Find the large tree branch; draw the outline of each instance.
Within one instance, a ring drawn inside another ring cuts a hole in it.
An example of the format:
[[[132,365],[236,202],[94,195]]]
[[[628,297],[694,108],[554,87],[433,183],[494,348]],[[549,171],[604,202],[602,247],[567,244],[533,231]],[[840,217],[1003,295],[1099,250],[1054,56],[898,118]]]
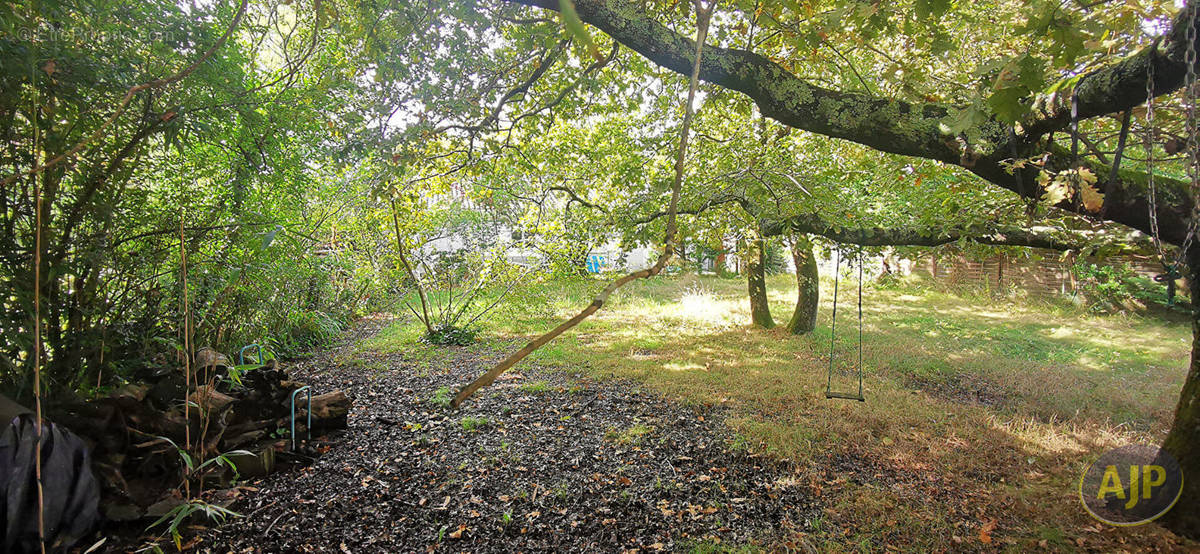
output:
[[[1057,105],[1032,117],[1010,143],[1010,127],[994,121],[985,125],[984,133],[996,143],[994,151],[971,153],[939,127],[952,106],[938,103],[911,103],[859,93],[830,90],[808,83],[767,58],[750,51],[705,45],[707,53],[702,61],[700,79],[748,95],[765,115],[789,126],[831,137],[853,141],[884,152],[927,158],[962,166],[995,184],[1028,198],[1040,198],[1034,167],[1012,174],[1003,163],[1014,155],[1027,156],[1050,150],[1047,166],[1061,169],[1072,163],[1071,157],[1045,140],[1045,136],[1066,127],[1070,120],[1068,108]],[[1176,90],[1183,84],[1186,19],[1186,10],[1175,18],[1173,26],[1157,46],[1085,75],[1078,85],[1079,115],[1086,118],[1118,112],[1140,104],[1145,99],[1146,67],[1152,63],[1155,68],[1155,93],[1162,95]],[[619,0],[575,0],[575,6],[580,18],[664,68],[686,75],[691,68],[695,43],[648,16],[635,4]],[[1143,177],[1124,171],[1106,201],[1105,218],[1150,233]],[[1160,179],[1166,191],[1158,216],[1163,241],[1179,243],[1186,231],[1192,201],[1179,181]],[[518,3],[557,11],[559,0],[507,0]],[[1057,207],[1073,211],[1082,210],[1067,201]]]
[[[785,235],[793,232],[824,237],[835,242],[868,246],[918,246],[933,247],[964,240],[995,246],[1016,246],[1042,248],[1061,251],[1094,249],[1102,247],[1123,245],[1127,248],[1145,250],[1153,247],[1150,237],[1136,231],[1118,234],[1110,230],[1098,231],[1061,229],[1045,225],[1023,226],[977,224],[954,228],[896,228],[870,227],[858,228],[834,226],[819,214],[809,213],[780,216],[768,215],[762,206],[742,196],[723,192],[693,207],[677,209],[678,214],[697,215],[722,204],[737,203],[750,216],[755,219],[762,235],[766,237]],[[656,212],[634,222],[635,225],[647,224],[668,214]]]
[[[1095,248],[1107,243],[1116,244],[1134,243],[1149,247],[1148,237],[1136,232],[1114,238],[1110,234],[1093,231],[1067,231],[1046,226],[1033,226],[1023,227],[976,224],[959,228],[891,228],[870,227],[866,228],[834,227],[815,214],[800,214],[777,220],[760,219],[763,236],[775,236],[795,232],[821,236],[836,242],[866,246],[915,246],[934,247],[962,240],[968,240],[986,245],[1035,247],[1061,251]]]
[[[933,103],[918,105],[859,93],[835,91],[812,85],[763,56],[746,50],[724,48],[706,44],[700,72],[701,80],[744,93],[756,102],[763,114],[790,126],[833,137],[855,141],[883,151],[937,159],[955,163],[959,157],[958,147],[938,130],[938,122],[949,113],[949,106]],[[673,31],[640,11],[637,5],[619,0],[576,0],[575,5],[580,18],[662,67],[684,75],[691,71],[695,41]],[[559,0],[508,0],[518,3],[554,10],[559,8]]]
[[[1183,87],[1186,74],[1187,29],[1189,12],[1185,9],[1177,14],[1169,31],[1150,46],[1117,62],[1088,73],[1081,78],[1074,90],[1077,100],[1079,119],[1085,119],[1120,112],[1146,103],[1147,66],[1154,64],[1154,90],[1156,95],[1168,94]],[[1065,129],[1070,123],[1070,103],[1057,100],[1053,105],[1024,124],[1023,137],[1039,137],[1048,133]]]

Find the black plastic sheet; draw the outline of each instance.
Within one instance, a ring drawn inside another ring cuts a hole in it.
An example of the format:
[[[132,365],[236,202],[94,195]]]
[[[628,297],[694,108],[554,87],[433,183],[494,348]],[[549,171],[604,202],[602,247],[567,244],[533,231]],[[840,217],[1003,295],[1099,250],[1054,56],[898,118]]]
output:
[[[89,456],[85,443],[69,431],[51,423],[44,423],[41,452],[42,464],[45,530],[47,551],[65,551],[87,534],[98,521],[99,487],[91,471]],[[0,437],[0,519],[5,524],[0,531],[0,544],[5,552],[38,552],[38,506],[35,458],[37,439],[36,419],[28,413],[12,418]]]

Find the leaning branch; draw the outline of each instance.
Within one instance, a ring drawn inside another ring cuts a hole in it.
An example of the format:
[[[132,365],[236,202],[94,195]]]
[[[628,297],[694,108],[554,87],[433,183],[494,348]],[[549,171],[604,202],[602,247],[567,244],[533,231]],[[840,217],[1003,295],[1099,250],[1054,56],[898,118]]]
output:
[[[695,43],[694,60],[676,158],[674,179],[668,213],[663,252],[654,265],[649,268],[626,275],[608,284],[583,311],[546,333],[536,338],[525,346],[461,389],[451,403],[451,408],[456,408],[479,389],[493,383],[498,376],[541,347],[593,314],[601,308],[613,292],[632,281],[658,275],[674,255],[676,236],[676,212],[682,184],[690,128],[694,114],[694,100],[698,86],[702,45],[705,39],[711,14],[716,4],[715,0],[708,7],[704,7],[699,0],[694,0],[697,16],[697,39]]]

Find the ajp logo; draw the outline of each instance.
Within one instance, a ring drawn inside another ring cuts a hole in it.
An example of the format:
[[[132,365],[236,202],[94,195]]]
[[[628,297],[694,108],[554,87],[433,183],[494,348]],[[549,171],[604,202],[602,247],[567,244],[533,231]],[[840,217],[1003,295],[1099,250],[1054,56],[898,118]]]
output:
[[[1170,453],[1157,447],[1141,445],[1130,445],[1106,452],[1089,467],[1080,480],[1080,498],[1086,510],[1098,520],[1115,526],[1129,526],[1147,523],[1161,516],[1173,507],[1182,493],[1183,475],[1178,463]]]

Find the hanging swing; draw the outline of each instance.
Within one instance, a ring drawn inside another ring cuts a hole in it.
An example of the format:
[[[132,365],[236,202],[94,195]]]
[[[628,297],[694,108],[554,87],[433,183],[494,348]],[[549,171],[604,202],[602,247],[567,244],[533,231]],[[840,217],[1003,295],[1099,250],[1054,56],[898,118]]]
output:
[[[1185,257],[1192,244],[1200,217],[1197,211],[1200,198],[1200,173],[1198,169],[1198,156],[1196,106],[1196,70],[1197,54],[1195,46],[1197,31],[1194,16],[1189,16],[1187,30],[1186,73],[1183,85],[1187,136],[1185,164],[1190,183],[1193,204],[1186,233],[1175,257],[1169,257],[1162,245],[1157,217],[1157,194],[1154,171],[1155,75],[1155,61],[1153,55],[1149,57],[1147,65],[1146,94],[1146,120],[1144,142],[1148,188],[1148,212],[1152,239],[1164,271],[1154,277],[1154,281],[1165,283],[1167,288],[1167,305],[1172,307],[1176,290],[1175,281],[1183,276],[1181,270],[1185,263]],[[1152,54],[1157,47],[1157,38],[1149,46]],[[1197,9],[1189,4],[1187,10]]]
[[[865,402],[863,391],[862,336],[862,278],[863,272],[862,247],[858,248],[858,304],[857,308],[858,324],[858,357],[857,370],[858,386],[857,393],[847,392],[837,392],[832,390],[832,379],[834,374],[836,333],[836,322],[838,299],[839,278],[842,255],[838,248],[834,271],[834,293],[831,323],[831,333],[829,362],[825,395],[826,399],[844,399]],[[853,264],[853,261],[848,261],[848,265]]]

